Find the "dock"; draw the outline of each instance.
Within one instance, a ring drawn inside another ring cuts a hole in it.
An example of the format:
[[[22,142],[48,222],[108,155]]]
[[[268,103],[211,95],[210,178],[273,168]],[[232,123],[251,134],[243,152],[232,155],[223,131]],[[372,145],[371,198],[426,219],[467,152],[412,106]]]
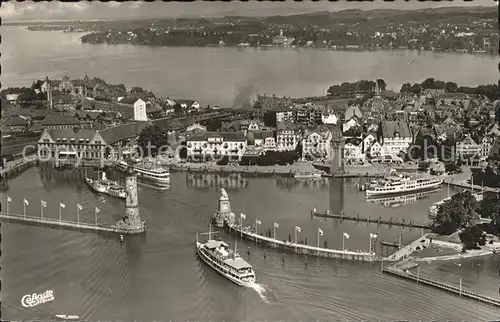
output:
[[[357,252],[345,250],[340,250],[317,247],[274,239],[257,234],[245,228],[241,228],[241,226],[232,224],[226,221],[224,225],[229,232],[246,239],[268,247],[281,250],[284,252],[294,253],[325,258],[334,258],[357,261],[373,262],[384,261],[389,261],[389,259],[380,257],[374,253],[364,252]]]
[[[72,221],[55,219],[51,218],[45,218],[16,214],[8,213],[10,214],[2,213],[0,216],[0,220],[8,222],[24,224],[32,226],[40,226],[85,232],[108,233],[125,234],[129,234],[134,233],[129,230],[121,229],[114,225],[98,224],[92,224],[81,222]]]
[[[323,213],[319,213],[314,210],[310,210],[311,219],[315,217],[328,218],[343,220],[352,221],[363,223],[371,223],[379,225],[383,225],[403,227],[410,228],[410,229],[415,228],[423,229],[427,230],[431,230],[433,228],[429,225],[421,224],[411,221],[407,222],[403,219],[399,221],[393,221],[391,217],[389,220],[382,219],[380,215],[378,218],[373,219],[369,217],[363,218],[358,215],[354,216],[347,216],[343,214],[332,214],[328,212]]]
[[[476,293],[476,292],[449,284],[437,281],[424,276],[416,275],[410,272],[406,272],[392,267],[383,268],[381,272],[405,279],[409,280],[449,292],[459,296],[471,299],[479,302],[497,307],[500,307],[500,298],[495,298]]]

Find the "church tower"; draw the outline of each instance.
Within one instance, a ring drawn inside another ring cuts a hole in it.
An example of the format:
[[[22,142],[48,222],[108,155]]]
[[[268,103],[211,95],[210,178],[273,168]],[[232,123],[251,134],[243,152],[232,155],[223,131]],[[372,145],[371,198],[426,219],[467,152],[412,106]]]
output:
[[[145,221],[140,217],[139,210],[139,206],[137,184],[137,176],[133,170],[129,168],[126,173],[126,183],[125,187],[127,195],[125,202],[125,217],[121,220],[116,223],[117,228],[124,230],[125,233],[133,234],[140,233],[144,232],[146,230]]]
[[[53,109],[53,103],[52,90],[51,83],[47,75],[45,80],[47,85],[47,100],[50,109]]]
[[[342,131],[341,126],[342,126],[341,122],[337,122],[337,124],[333,127],[332,132],[332,137],[330,143],[330,174],[343,173],[344,171],[344,159],[343,161],[344,153],[344,143]]]

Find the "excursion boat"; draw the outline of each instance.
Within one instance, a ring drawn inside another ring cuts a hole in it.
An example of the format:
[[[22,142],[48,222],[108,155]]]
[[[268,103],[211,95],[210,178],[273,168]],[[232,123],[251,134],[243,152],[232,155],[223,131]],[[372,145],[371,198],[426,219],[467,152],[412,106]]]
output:
[[[96,192],[123,199],[125,199],[127,194],[124,186],[119,185],[117,181],[108,180],[104,171],[101,179],[92,179],[85,176],[85,180],[87,184],[90,188]]]
[[[246,262],[236,251],[236,244],[234,251],[230,249],[229,245],[223,241],[219,241],[211,239],[211,235],[209,232],[209,240],[205,243],[198,242],[198,236],[197,234],[196,247],[198,256],[208,265],[220,274],[239,286],[248,286],[256,281],[255,274],[251,265]]]
[[[432,189],[436,188],[443,183],[443,179],[439,177],[423,177],[414,179],[406,175],[401,174],[397,176],[395,175],[388,176],[382,180],[372,181],[368,188],[366,190],[366,197],[396,194],[400,194]]]
[[[59,314],[54,316],[57,318],[63,320],[79,320],[80,318],[79,316],[75,315],[67,315]]]
[[[126,171],[130,167],[134,170],[137,175],[139,182],[143,181],[144,183],[157,188],[170,188],[170,173],[168,169],[164,168],[149,160],[142,160],[135,163],[128,163],[124,161],[120,161],[116,164],[116,168],[121,171]]]
[[[294,178],[299,179],[321,179],[322,177],[322,173],[320,172],[305,172],[299,171],[294,174]]]

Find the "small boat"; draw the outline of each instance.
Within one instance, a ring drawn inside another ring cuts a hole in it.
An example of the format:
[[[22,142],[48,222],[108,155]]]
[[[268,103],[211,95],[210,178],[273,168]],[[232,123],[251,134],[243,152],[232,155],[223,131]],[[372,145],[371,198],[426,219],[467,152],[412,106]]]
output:
[[[128,163],[124,161],[120,161],[116,163],[116,169],[122,171],[126,171],[130,167],[134,170],[140,182],[146,182],[156,187],[165,188],[170,188],[170,173],[168,169],[163,167],[156,164],[151,160],[146,159],[138,162]]]
[[[294,178],[299,179],[321,179],[322,177],[322,173],[320,172],[307,172],[299,171],[294,174]]]
[[[125,189],[123,186],[119,185],[117,181],[107,180],[106,175],[103,171],[101,179],[92,179],[85,176],[85,180],[89,187],[95,191],[99,193],[106,194],[118,198],[125,199],[127,194]]]
[[[198,241],[198,235],[197,233],[196,247],[198,256],[208,265],[220,274],[239,286],[248,286],[256,282],[255,274],[251,265],[246,262],[236,251],[236,244],[234,252],[230,249],[228,244],[223,241],[212,240],[210,231],[207,243],[202,243]]]
[[[63,320],[79,320],[80,318],[79,316],[75,315],[63,315],[59,314],[54,316],[57,318]]]

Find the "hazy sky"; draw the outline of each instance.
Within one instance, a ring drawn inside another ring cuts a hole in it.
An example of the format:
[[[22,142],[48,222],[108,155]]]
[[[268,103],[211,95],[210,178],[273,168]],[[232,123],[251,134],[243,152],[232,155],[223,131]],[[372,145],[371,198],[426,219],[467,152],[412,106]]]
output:
[[[342,0],[338,2],[329,2],[325,1],[313,2],[308,1],[300,2],[287,1],[282,3],[249,1],[250,2],[212,2],[198,1],[189,3],[171,2],[159,2],[146,3],[141,1],[122,3],[112,1],[105,3],[96,1],[90,2],[61,3],[57,1],[36,3],[31,1],[27,1],[20,3],[11,1],[1,4],[1,16],[3,21],[54,20],[138,18],[161,17],[215,16],[233,15],[252,16],[285,15],[325,10],[330,11],[349,9],[362,9],[366,10],[379,8],[394,9],[414,9],[449,6],[491,6],[496,4],[495,0],[475,0],[467,2],[462,1],[420,2],[416,0],[409,1],[397,0],[391,3],[387,3],[381,0],[376,0],[371,3],[349,2]]]

